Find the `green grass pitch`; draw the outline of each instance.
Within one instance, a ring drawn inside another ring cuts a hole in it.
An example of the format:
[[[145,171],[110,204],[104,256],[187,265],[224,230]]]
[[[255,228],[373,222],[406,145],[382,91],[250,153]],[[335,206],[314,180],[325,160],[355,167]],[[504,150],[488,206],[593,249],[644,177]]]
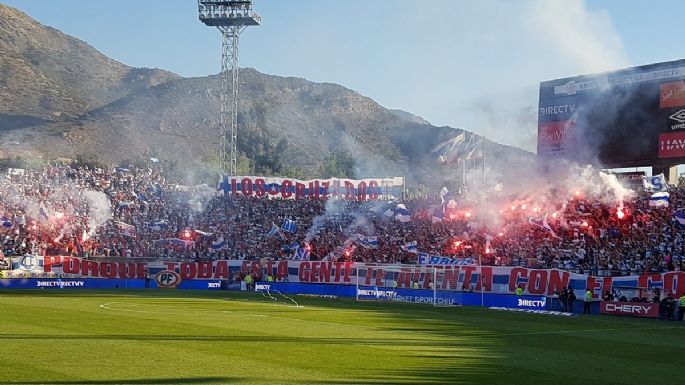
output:
[[[227,292],[145,291],[43,291],[0,291],[0,384],[431,384],[591,384],[680,384],[685,372],[685,323],[610,317],[562,317],[488,310],[477,308],[435,308],[428,305],[369,302],[360,303],[345,299],[294,297],[303,307],[281,300],[275,302],[258,294]]]

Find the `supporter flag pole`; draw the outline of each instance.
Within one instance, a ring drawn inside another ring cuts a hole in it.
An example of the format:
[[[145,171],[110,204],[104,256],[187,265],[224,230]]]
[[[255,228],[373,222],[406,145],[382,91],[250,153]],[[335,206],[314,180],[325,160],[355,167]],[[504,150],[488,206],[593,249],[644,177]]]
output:
[[[466,187],[467,182],[466,179],[466,160],[464,159],[462,159],[462,169],[463,173],[462,178],[462,187]]]
[[[484,286],[482,268],[482,261],[480,253],[479,255],[479,277],[480,281],[481,301],[481,307],[484,307]]]
[[[486,128],[484,125],[483,130],[482,144],[483,146],[482,150],[483,158],[482,160],[483,164],[482,170],[483,174],[483,190],[487,189],[486,188],[486,171],[485,167],[486,157],[485,153],[486,137]]]

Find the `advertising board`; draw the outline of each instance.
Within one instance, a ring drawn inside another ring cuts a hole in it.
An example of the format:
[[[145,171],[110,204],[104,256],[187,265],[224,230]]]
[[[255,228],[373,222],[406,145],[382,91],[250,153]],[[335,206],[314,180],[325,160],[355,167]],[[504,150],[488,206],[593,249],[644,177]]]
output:
[[[665,166],[685,162],[685,143],[683,136],[685,132],[685,60],[678,60],[602,73],[547,81],[540,83],[538,118],[538,155],[548,160],[559,158],[569,159],[582,163],[598,163],[606,167]]]
[[[635,302],[620,302],[602,301],[600,304],[600,313],[609,315],[628,316],[646,318],[659,318],[659,303]]]

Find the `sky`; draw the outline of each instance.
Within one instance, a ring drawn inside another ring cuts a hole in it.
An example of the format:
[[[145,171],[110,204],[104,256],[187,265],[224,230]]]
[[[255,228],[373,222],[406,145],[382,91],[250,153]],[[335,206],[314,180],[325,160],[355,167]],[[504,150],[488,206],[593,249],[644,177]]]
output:
[[[446,125],[480,133],[495,141],[534,151],[536,143],[538,88],[541,81],[683,58],[685,53],[682,47],[682,16],[685,12],[685,0],[661,0],[657,3],[640,0],[308,0],[254,0],[254,8],[263,18],[263,26],[248,28],[241,37],[240,65],[274,75],[299,77],[318,82],[337,83],[372,98],[385,107],[411,112],[438,126]],[[19,9],[41,22],[87,42],[105,54],[130,66],[161,68],[188,77],[218,73],[220,69],[220,33],[198,21],[196,0],[128,0],[106,1],[64,0],[0,0],[4,3]]]

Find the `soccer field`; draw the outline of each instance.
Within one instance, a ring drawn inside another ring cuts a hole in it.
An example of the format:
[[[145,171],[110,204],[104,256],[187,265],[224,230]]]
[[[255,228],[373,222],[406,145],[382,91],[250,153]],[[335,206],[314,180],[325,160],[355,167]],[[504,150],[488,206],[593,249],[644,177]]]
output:
[[[641,384],[680,384],[685,363],[685,323],[606,317],[565,317],[517,313],[476,308],[436,308],[426,305],[367,302],[359,303],[345,299],[294,297],[301,307],[287,301],[273,301],[258,294],[227,292],[143,291],[92,292],[58,291],[0,291],[0,348],[3,363],[0,369],[0,384],[285,384],[304,383],[335,384]]]

